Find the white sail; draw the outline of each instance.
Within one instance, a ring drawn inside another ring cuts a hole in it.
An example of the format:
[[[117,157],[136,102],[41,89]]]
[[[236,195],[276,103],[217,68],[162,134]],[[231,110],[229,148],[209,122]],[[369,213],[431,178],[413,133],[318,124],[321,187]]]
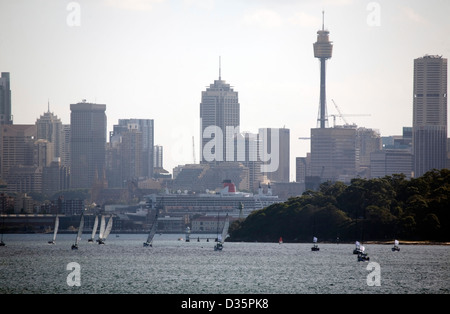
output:
[[[220,240],[219,238],[218,241],[220,242],[224,242],[228,233],[229,225],[229,217],[227,213],[225,220],[224,225],[222,232]],[[220,235],[219,236],[220,238]]]
[[[318,241],[317,237],[313,237],[313,243],[317,243],[317,239]]]
[[[395,240],[394,243],[395,246],[398,246],[399,245],[399,241],[397,240]]]
[[[93,228],[92,231],[91,239],[93,240],[95,236],[96,231],[98,226],[98,216],[95,217]]]
[[[80,224],[78,230],[77,237],[75,243],[77,246],[78,244],[81,239],[82,234],[84,226],[84,216],[82,213],[80,220]]]
[[[60,216],[56,215],[55,220],[54,232],[53,239],[53,243],[56,239],[56,236],[58,231],[59,225],[59,217]]]
[[[106,239],[109,235],[112,229],[113,223],[113,217],[111,216],[108,221],[108,223],[106,227],[104,232],[103,237],[102,239]]]
[[[149,232],[147,240],[147,243],[152,243],[153,238],[156,232],[158,223],[158,209],[156,209],[155,217],[153,223],[153,224]]]
[[[101,220],[99,234],[99,239],[103,239],[104,238],[105,224],[105,218],[103,214],[101,217]]]

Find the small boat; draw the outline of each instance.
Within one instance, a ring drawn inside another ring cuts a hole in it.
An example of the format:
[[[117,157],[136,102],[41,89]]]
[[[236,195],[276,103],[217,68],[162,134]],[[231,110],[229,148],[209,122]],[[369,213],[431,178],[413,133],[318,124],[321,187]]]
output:
[[[55,244],[56,236],[58,231],[59,225],[59,217],[57,214],[55,218],[54,232],[53,237],[51,241],[48,241],[48,244]]]
[[[105,229],[101,236],[100,236],[98,240],[98,244],[105,244],[105,242],[110,233],[112,229],[113,223],[113,217],[111,216],[108,221],[108,224],[107,224]],[[104,219],[104,216],[102,216],[102,219]]]
[[[158,214],[159,210],[157,208],[155,214],[155,215],[152,226],[150,229],[147,239],[147,241],[143,243],[143,247],[152,247],[152,243],[154,235],[155,235],[158,223]]]
[[[353,249],[353,254],[360,254],[361,252],[361,246],[359,242],[357,240],[355,243],[356,246],[354,250]]]
[[[91,238],[87,240],[89,241],[87,242],[94,242],[95,235],[98,227],[98,217],[96,214],[95,218],[94,223],[92,230]]]
[[[314,244],[312,248],[310,249],[313,251],[319,251],[320,249],[317,244],[317,239],[318,241],[317,237],[313,237],[313,242]]]
[[[279,239],[279,244],[283,244],[283,240],[281,236]]]
[[[369,261],[370,259],[370,258],[366,252],[365,254],[365,248],[364,246],[360,246],[360,254],[359,252],[357,260],[360,261]]]
[[[229,218],[228,213],[225,218],[224,227],[223,225],[222,233],[218,235],[217,242],[213,249],[216,251],[221,251],[223,248],[223,244],[228,234],[229,224]]]
[[[83,233],[84,223],[84,213],[82,213],[80,218],[80,222],[76,238],[75,242],[71,247],[72,250],[78,249],[78,244],[81,239],[82,231]]]
[[[400,249],[398,245],[399,245],[399,241],[397,240],[395,240],[394,243],[394,247],[392,247],[392,251],[394,252],[395,251],[400,251]]]

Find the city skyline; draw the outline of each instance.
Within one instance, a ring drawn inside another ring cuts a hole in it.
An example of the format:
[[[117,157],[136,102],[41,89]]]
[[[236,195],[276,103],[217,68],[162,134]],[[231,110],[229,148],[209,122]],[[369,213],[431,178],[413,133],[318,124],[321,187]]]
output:
[[[192,162],[192,135],[195,139],[197,160],[200,147],[198,105],[201,101],[201,93],[210,82],[218,77],[218,57],[222,56],[222,78],[238,90],[241,109],[241,131],[253,131],[267,127],[291,129],[291,169],[295,169],[295,157],[305,157],[310,150],[310,141],[300,141],[298,137],[307,136],[316,125],[319,105],[319,67],[311,47],[321,26],[322,10],[326,12],[325,28],[331,32],[333,44],[333,59],[327,63],[327,108],[329,114],[335,113],[331,99],[335,101],[344,114],[370,114],[370,117],[352,117],[347,119],[361,126],[380,130],[381,136],[400,135],[404,126],[412,126],[413,86],[413,60],[424,55],[441,55],[446,59],[450,54],[450,45],[445,36],[450,24],[446,15],[450,4],[445,1],[319,1],[162,1],[91,1],[59,2],[47,0],[37,4],[30,1],[0,2],[0,26],[8,30],[0,44],[0,71],[11,73],[12,111],[14,124],[32,124],[46,111],[49,99],[51,109],[65,125],[70,122],[70,105],[86,98],[88,102],[107,104],[108,133],[120,118],[153,119],[155,123],[155,144],[165,146],[165,168],[171,172],[174,166]],[[71,3],[79,4],[79,26],[70,24],[68,18],[78,10],[70,7]],[[291,181],[296,173],[291,171]]]

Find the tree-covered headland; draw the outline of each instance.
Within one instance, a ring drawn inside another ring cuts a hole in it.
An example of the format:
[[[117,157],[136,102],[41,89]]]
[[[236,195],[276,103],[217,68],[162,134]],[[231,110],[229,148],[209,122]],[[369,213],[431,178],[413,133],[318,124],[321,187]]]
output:
[[[282,236],[284,242],[311,242],[314,235],[321,241],[385,241],[395,239],[418,241],[450,241],[450,169],[430,171],[418,178],[407,179],[401,174],[372,179],[355,178],[348,185],[341,182],[322,183],[318,191],[306,190],[301,197],[293,197],[282,203],[274,204],[263,209],[252,212],[245,220],[235,221],[230,227],[230,241],[250,241],[275,242]]]

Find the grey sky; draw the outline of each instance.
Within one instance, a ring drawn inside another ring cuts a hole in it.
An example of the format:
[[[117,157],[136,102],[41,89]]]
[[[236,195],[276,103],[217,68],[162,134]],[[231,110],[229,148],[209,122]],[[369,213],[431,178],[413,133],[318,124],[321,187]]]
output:
[[[238,91],[241,108],[241,130],[254,132],[263,127],[285,127],[291,129],[291,179],[295,178],[295,157],[304,157],[309,150],[309,141],[300,141],[297,137],[309,137],[311,127],[316,127],[319,102],[319,62],[313,56],[313,43],[316,39],[316,32],[321,26],[321,11],[325,9],[325,25],[334,44],[333,57],[327,64],[327,105],[329,114],[336,114],[332,98],[344,114],[371,114],[363,117],[347,117],[348,122],[379,130],[382,136],[400,135],[403,126],[412,126],[412,89],[413,59],[430,53],[450,57],[449,29],[450,0],[388,0],[382,1],[336,0],[313,1],[267,0],[84,0],[74,1],[52,0],[0,0],[0,71],[11,72],[11,81],[14,124],[33,124],[46,109],[49,98],[51,110],[66,123],[70,122],[70,104],[84,100],[107,104],[108,133],[120,118],[155,119],[155,143],[164,146],[165,168],[171,172],[174,166],[192,162],[192,136],[195,136],[195,152],[198,158],[200,129],[199,114],[201,91],[218,77],[218,58],[222,55],[222,77]],[[79,26],[70,26],[67,20],[75,11],[67,9],[71,1],[80,6]],[[374,5],[379,8],[379,25],[373,25]]]

